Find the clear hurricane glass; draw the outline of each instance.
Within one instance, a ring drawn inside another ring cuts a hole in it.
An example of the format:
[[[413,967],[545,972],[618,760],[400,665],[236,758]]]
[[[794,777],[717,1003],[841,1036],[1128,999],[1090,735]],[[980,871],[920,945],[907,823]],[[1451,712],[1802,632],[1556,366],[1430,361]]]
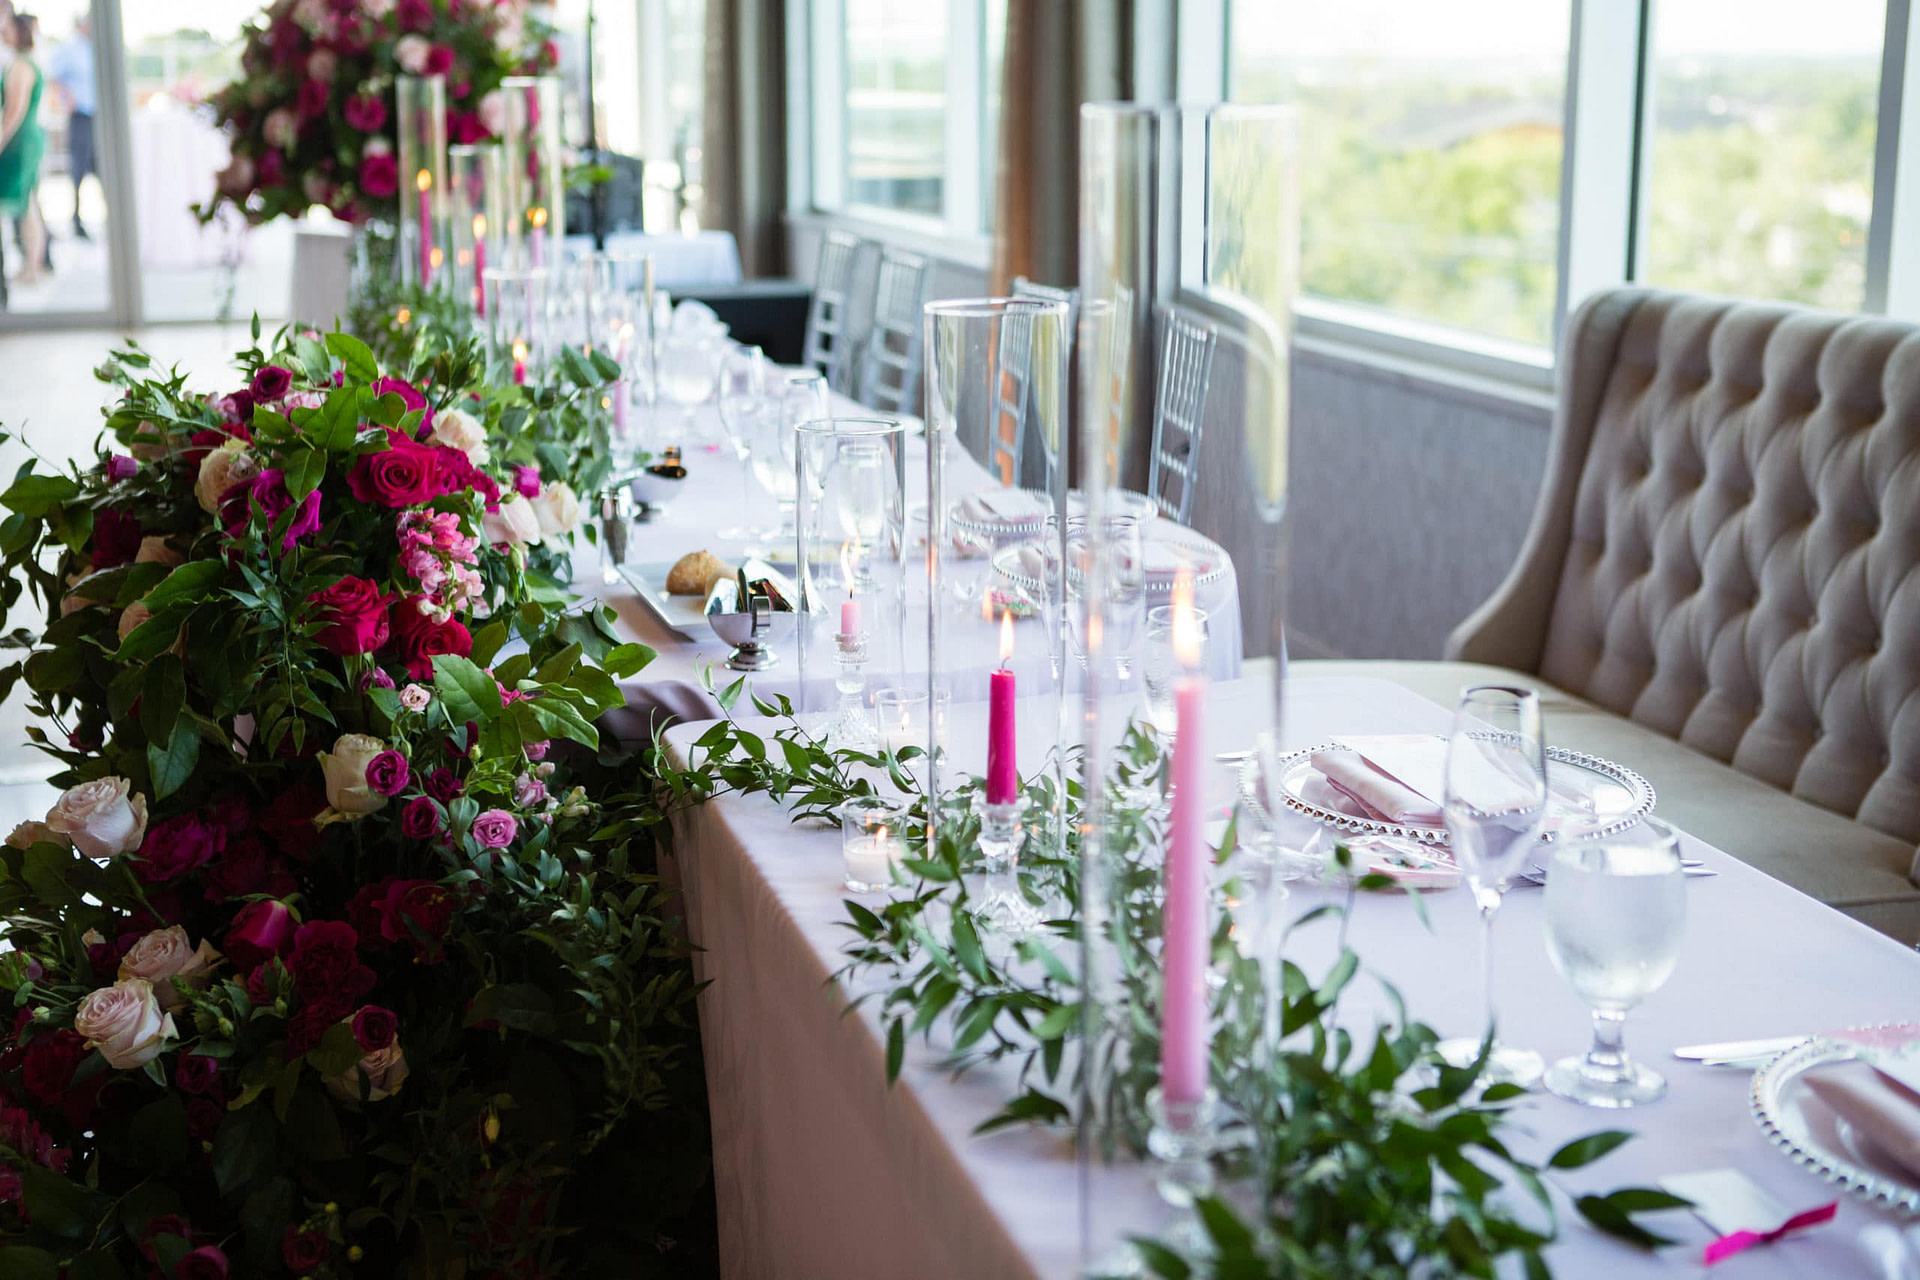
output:
[[[1624,1048],[1625,1014],[1665,984],[1676,965],[1684,931],[1685,893],[1678,835],[1668,824],[1650,817],[1619,836],[1557,845],[1548,861],[1545,900],[1548,952],[1556,968],[1593,1013],[1593,1040],[1587,1054],[1557,1061],[1544,1075],[1545,1088],[1561,1097],[1591,1107],[1622,1108],[1654,1102],[1665,1094],[1667,1084],[1657,1073],[1631,1059]]]
[[[399,179],[400,270],[402,282],[426,289],[444,289],[449,281],[445,267],[451,246],[448,225],[448,141],[446,123],[446,86],[444,77],[400,75],[395,78],[395,125]]]
[[[498,146],[455,145],[448,148],[450,228],[453,249],[451,281],[457,297],[468,298],[476,320],[484,327],[489,305],[483,278],[491,265],[500,265],[504,204]]]
[[[777,525],[769,537],[778,545],[793,537],[796,497],[795,432],[800,423],[827,417],[832,409],[826,376],[813,370],[786,373],[784,384],[776,384],[775,395],[750,417],[749,464],[752,476],[773,500],[780,517]]]
[[[1174,605],[1152,607],[1147,613],[1145,658],[1143,672],[1149,711],[1155,725],[1164,731],[1172,731],[1175,717],[1173,691],[1175,682],[1183,668],[1174,651]],[[1210,638],[1208,614],[1204,609],[1192,608],[1191,614],[1202,652],[1200,663],[1204,670],[1205,648]]]
[[[1534,691],[1510,686],[1485,685],[1465,687],[1459,698],[1446,755],[1443,809],[1452,852],[1473,894],[1482,923],[1482,979],[1485,998],[1485,1037],[1447,1040],[1438,1047],[1444,1060],[1461,1067],[1476,1060],[1486,1045],[1486,1081],[1531,1085],[1539,1080],[1543,1065],[1538,1053],[1499,1043],[1495,1036],[1493,928],[1504,893],[1537,854],[1547,806],[1546,760],[1540,703]]]

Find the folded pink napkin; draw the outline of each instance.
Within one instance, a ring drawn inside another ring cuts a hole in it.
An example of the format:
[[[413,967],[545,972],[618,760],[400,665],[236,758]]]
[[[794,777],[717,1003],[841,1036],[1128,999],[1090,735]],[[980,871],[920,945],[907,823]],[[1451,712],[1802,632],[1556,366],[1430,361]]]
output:
[[[1886,1077],[1864,1061],[1850,1061],[1810,1070],[1802,1077],[1808,1089],[1834,1113],[1850,1122],[1857,1134],[1912,1179],[1920,1180],[1920,1096]]]
[[[1443,820],[1441,809],[1436,803],[1374,767],[1360,753],[1350,750],[1331,750],[1313,753],[1311,763],[1331,786],[1366,809],[1367,816],[1391,822],[1419,825],[1439,825]]]

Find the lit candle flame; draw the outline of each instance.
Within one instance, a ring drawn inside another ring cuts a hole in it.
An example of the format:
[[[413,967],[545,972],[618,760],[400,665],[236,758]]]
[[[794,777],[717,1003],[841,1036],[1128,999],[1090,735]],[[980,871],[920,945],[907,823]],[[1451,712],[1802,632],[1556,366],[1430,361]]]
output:
[[[411,318],[410,309],[404,306],[397,308],[395,317],[396,323],[403,326],[409,323]]]
[[[1194,609],[1192,576],[1184,565],[1176,574],[1171,596],[1171,645],[1174,653],[1183,668],[1189,671],[1197,670],[1201,662],[1203,641]]]
[[[1000,630],[999,653],[1001,667],[1006,667],[1012,656],[1014,648],[1013,618],[1011,608],[1003,610]]]
[[[849,539],[843,542],[839,555],[839,564],[845,590],[850,599],[854,594],[855,568],[856,557],[858,553],[857,540]]]
[[[427,192],[432,187],[432,178],[429,170],[423,169],[416,174],[416,188],[421,192]]]
[[[540,228],[546,225],[548,218],[547,210],[541,206],[536,206],[529,209],[527,215],[528,221],[534,228]]]
[[[983,620],[990,624],[993,620],[993,613],[994,605],[993,594],[990,589],[983,589],[982,598],[982,607],[981,611]]]
[[[433,268],[437,269],[443,265],[444,259],[444,253],[437,245],[430,250],[430,264]]]
[[[524,341],[516,340],[512,345],[513,358],[517,361],[523,361],[527,358],[528,350],[527,345]]]
[[[473,234],[476,239],[482,239],[486,236],[487,224],[485,214],[476,214],[473,219]]]

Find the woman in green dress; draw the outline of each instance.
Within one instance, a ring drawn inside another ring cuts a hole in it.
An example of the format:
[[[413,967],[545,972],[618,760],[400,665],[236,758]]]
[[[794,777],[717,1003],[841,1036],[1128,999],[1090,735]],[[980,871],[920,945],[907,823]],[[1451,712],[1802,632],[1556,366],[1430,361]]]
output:
[[[0,36],[15,53],[0,85],[0,217],[22,219],[23,245],[26,261],[15,280],[24,286],[39,283],[45,256],[46,232],[35,197],[45,143],[38,113],[45,79],[32,57],[34,41],[30,16],[11,12],[0,15]]]

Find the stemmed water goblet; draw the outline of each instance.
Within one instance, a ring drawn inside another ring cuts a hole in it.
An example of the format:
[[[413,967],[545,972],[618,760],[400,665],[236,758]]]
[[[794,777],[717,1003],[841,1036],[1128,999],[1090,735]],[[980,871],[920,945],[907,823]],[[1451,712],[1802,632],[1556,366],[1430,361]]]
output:
[[[1446,755],[1443,811],[1453,854],[1473,894],[1482,923],[1482,969],[1486,1014],[1486,1038],[1450,1039],[1437,1047],[1443,1059],[1453,1066],[1468,1066],[1486,1050],[1484,1080],[1530,1086],[1539,1079],[1543,1064],[1538,1053],[1491,1041],[1495,1028],[1493,985],[1493,925],[1505,891],[1536,855],[1547,806],[1546,761],[1539,700],[1532,690],[1506,686],[1468,686],[1460,696]]]
[[[1684,880],[1677,833],[1663,821],[1649,817],[1620,836],[1556,845],[1547,865],[1546,906],[1548,952],[1556,968],[1593,1013],[1593,1041],[1586,1055],[1562,1059],[1545,1072],[1544,1084],[1553,1094],[1587,1106],[1621,1108],[1653,1102],[1665,1094],[1666,1083],[1657,1073],[1629,1058],[1624,1047],[1625,1014],[1664,984],[1677,963],[1685,916]]]
[[[756,421],[767,409],[772,381],[777,375],[759,347],[734,344],[721,358],[715,403],[727,439],[742,475],[742,516],[753,510],[753,472],[751,464]],[[779,529],[748,525],[737,525],[719,530],[718,537],[730,540],[752,540],[776,536]]]
[[[785,380],[751,417],[750,462],[752,475],[775,501],[780,514],[780,526],[770,537],[791,539],[794,533],[794,512],[797,495],[796,460],[796,430],[800,423],[829,417],[831,405],[825,376],[815,370],[787,373]]]

